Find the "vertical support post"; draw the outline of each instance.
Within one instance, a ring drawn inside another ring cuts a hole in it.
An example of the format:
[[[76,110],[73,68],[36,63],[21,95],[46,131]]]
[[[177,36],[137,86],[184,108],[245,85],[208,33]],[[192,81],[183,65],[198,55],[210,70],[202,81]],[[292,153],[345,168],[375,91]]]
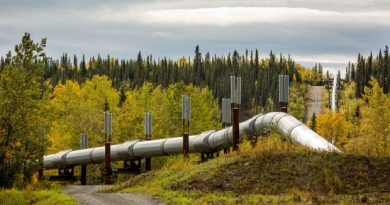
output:
[[[104,174],[104,183],[105,185],[109,185],[111,180],[111,174],[110,157],[110,142],[105,142],[105,162],[104,167],[105,165]]]
[[[81,165],[81,185],[86,185],[87,171],[87,165]],[[80,148],[83,149],[87,149],[88,147],[88,135],[86,133],[82,133],[81,136],[81,144]]]
[[[145,136],[146,140],[151,140],[152,130],[152,114],[149,112],[145,112],[144,122],[145,128]],[[145,160],[145,169],[146,171],[150,171],[151,169],[151,157],[146,157]]]
[[[233,151],[238,151],[239,137],[239,109],[240,108],[237,107],[233,108],[233,124]]]
[[[280,111],[283,112],[287,113],[288,111],[289,92],[289,75],[279,75],[279,79],[278,77],[279,83],[279,99]]]
[[[239,106],[241,103],[241,77],[230,76],[231,82],[231,102],[233,115],[232,116],[233,139],[233,151],[238,151],[239,147]]]
[[[185,158],[188,158],[189,152],[189,133],[183,133],[183,154]]]
[[[104,173],[104,184],[107,185],[111,184],[111,159],[110,144],[112,132],[112,113],[108,112],[110,111],[105,111],[104,114],[104,121],[105,141],[105,153],[104,168],[105,166]]]
[[[189,151],[189,132],[191,113],[190,114],[191,106],[191,98],[187,96],[183,95],[182,98],[182,114],[183,132],[183,156],[186,158],[188,158]]]
[[[38,181],[42,181],[43,179],[43,170],[44,172],[43,168],[39,168],[38,173]]]
[[[87,176],[86,176],[87,174],[86,165],[81,165],[81,185],[86,185],[86,180]]]
[[[287,110],[288,104],[289,103],[280,102],[280,111],[283,112],[288,113],[288,108]]]

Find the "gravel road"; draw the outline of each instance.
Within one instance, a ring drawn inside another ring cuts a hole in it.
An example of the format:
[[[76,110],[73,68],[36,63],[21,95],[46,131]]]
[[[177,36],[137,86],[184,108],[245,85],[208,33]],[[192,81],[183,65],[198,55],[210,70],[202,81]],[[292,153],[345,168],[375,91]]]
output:
[[[311,119],[311,118],[314,112],[317,115],[321,113],[321,109],[322,97],[324,86],[310,86],[308,92],[308,97],[306,102],[307,110],[306,115],[306,119]]]
[[[113,204],[118,205],[159,205],[163,203],[159,198],[132,193],[99,193],[99,191],[110,188],[110,186],[99,185],[87,186],[75,185],[65,186],[64,193],[75,197],[78,204],[87,205],[109,205]]]

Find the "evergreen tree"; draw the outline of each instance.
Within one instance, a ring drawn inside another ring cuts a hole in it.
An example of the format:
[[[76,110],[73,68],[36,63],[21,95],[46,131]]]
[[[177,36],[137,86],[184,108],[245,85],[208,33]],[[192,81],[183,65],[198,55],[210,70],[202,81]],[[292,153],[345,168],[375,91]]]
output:
[[[119,105],[121,108],[124,102],[125,102],[127,98],[126,93],[126,91],[123,85],[122,85],[120,89],[119,101]]]
[[[82,78],[88,78],[88,73],[86,65],[85,58],[84,54],[83,54],[81,63],[80,64],[80,69]],[[83,82],[83,80],[79,80],[82,82]]]
[[[390,79],[390,68],[389,61],[388,46],[386,46],[382,55],[382,50],[379,50],[379,53],[375,59],[371,51],[370,55],[366,59],[359,54],[356,65],[351,63],[351,80],[356,82],[356,96],[361,97],[364,91],[364,87],[369,85],[369,81],[371,77],[375,77],[379,81],[379,85],[383,88],[385,94],[389,93],[389,83],[387,79]]]
[[[351,64],[349,61],[347,68],[346,66],[346,71],[345,78],[346,82],[350,82],[351,80]]]
[[[5,64],[4,58],[1,56],[0,63],[0,73],[3,68],[4,68]]]
[[[195,82],[196,84],[200,84],[199,83],[201,79],[201,70],[202,66],[201,68],[202,61],[201,61],[202,59],[201,54],[199,49],[199,45],[197,45],[195,49],[194,65],[194,76],[192,77],[196,78],[191,82]]]
[[[310,128],[314,131],[316,131],[317,126],[316,115],[314,112],[313,114],[310,121]]]

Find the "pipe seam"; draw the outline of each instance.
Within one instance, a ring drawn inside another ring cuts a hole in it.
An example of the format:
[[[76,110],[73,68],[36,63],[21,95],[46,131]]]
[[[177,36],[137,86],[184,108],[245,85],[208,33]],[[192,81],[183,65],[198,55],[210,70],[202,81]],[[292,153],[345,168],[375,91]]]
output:
[[[203,143],[206,147],[207,150],[211,150],[211,148],[209,144],[209,141],[208,140],[211,135],[215,133],[215,131],[210,132],[205,138],[204,137],[205,143]]]
[[[129,154],[133,157],[135,157],[134,150],[135,143],[136,144],[140,141],[138,141],[134,143],[129,146]]]
[[[264,114],[262,117],[261,123],[260,124],[262,129],[265,130],[263,129],[267,126],[264,126],[264,122],[265,116]]]
[[[95,149],[96,148],[92,148],[89,153],[89,157],[92,163],[98,163],[94,161],[92,155],[92,153]]]
[[[64,165],[65,168],[68,164],[66,157],[68,154],[69,153],[74,150],[69,150],[61,156],[61,161]]]
[[[160,146],[160,150],[163,155],[170,155],[166,152],[165,151],[164,146],[165,142],[170,138],[167,138],[161,142]]]
[[[283,118],[287,116],[291,116],[290,115],[286,113],[280,117],[279,116],[279,120],[278,118],[275,124],[275,126],[278,126],[279,125],[279,121]],[[275,116],[276,116],[276,115],[275,114]]]
[[[301,123],[296,125],[295,125],[289,128],[286,134],[287,137],[291,138],[291,134],[294,129],[300,126],[305,125],[306,124]]]
[[[257,119],[263,115],[264,114],[260,114],[256,116],[255,116],[253,120],[249,123],[249,126],[253,129],[253,133],[257,133],[255,126],[255,123]]]
[[[271,118],[269,122],[270,126],[271,125],[273,124],[273,120],[277,115],[278,114],[274,114]],[[275,124],[275,126],[276,126],[276,125]]]

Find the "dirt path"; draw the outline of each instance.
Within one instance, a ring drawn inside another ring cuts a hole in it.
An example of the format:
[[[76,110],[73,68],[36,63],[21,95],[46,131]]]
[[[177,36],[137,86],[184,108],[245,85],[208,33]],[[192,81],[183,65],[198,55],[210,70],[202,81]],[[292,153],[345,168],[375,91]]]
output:
[[[317,115],[321,113],[322,109],[321,110],[322,97],[324,86],[309,86],[307,95],[306,108],[306,119],[311,119],[311,118],[314,112]]]
[[[65,186],[64,193],[75,197],[78,204],[87,205],[108,205],[112,204],[119,205],[156,205],[163,204],[159,198],[132,193],[99,193],[99,191],[110,188],[110,186],[96,185],[91,186],[72,185],[70,186]]]

